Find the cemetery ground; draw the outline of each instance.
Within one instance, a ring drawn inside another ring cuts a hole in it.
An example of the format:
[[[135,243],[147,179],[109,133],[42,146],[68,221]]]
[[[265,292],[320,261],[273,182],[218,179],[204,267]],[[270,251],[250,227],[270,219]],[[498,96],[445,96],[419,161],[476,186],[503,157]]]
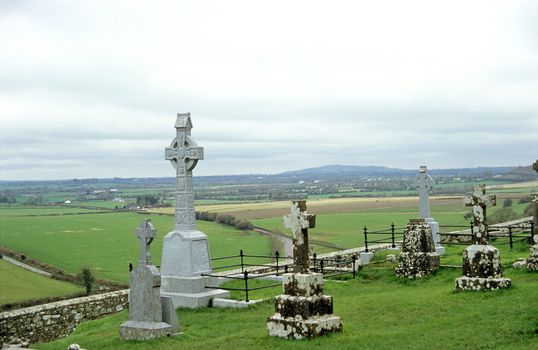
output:
[[[434,276],[421,280],[402,280],[395,277],[394,270],[396,263],[381,263],[362,268],[357,279],[329,280],[325,282],[326,293],[334,297],[334,313],[342,317],[345,330],[341,333],[307,340],[295,341],[269,337],[266,328],[267,317],[274,312],[272,299],[245,309],[179,309],[178,314],[182,328],[180,336],[144,342],[124,341],[119,338],[117,327],[128,318],[127,312],[81,324],[74,333],[64,339],[49,343],[32,345],[36,349],[62,349],[73,343],[77,343],[88,349],[332,349],[430,349],[434,347],[445,349],[534,349],[538,341],[538,320],[535,313],[538,308],[538,281],[536,274],[507,267],[504,273],[514,281],[511,289],[492,292],[455,292],[454,278],[461,276],[461,269],[441,268]],[[262,296],[271,299],[281,291],[277,288],[264,291]]]

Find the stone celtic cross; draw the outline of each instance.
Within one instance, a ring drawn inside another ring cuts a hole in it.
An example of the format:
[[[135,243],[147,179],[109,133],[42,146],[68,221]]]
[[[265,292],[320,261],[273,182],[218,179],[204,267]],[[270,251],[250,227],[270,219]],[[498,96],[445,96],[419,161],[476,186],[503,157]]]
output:
[[[136,230],[136,236],[140,242],[140,246],[139,265],[152,265],[151,256],[150,246],[155,236],[156,230],[151,222],[148,218],[140,223]]]
[[[195,167],[198,161],[204,158],[203,148],[197,146],[197,144],[191,137],[192,123],[190,117],[190,113],[178,113],[175,125],[176,131],[176,136],[172,141],[170,147],[165,148],[165,158],[170,161],[172,165],[176,170],[176,190],[175,195],[176,205],[175,209],[176,229],[183,230],[195,230],[195,224],[194,193],[193,186],[192,171]]]
[[[284,226],[291,229],[292,233],[293,243],[294,272],[305,273],[309,271],[309,255],[308,232],[308,228],[315,228],[315,215],[308,214],[306,210],[306,203],[305,199],[300,201],[293,201],[291,205],[290,214],[285,215],[283,216]]]
[[[429,197],[428,193],[433,189],[434,182],[431,176],[427,172],[427,167],[425,165],[421,166],[420,165],[419,174],[416,179],[416,187],[419,193],[419,218],[430,218]]]
[[[472,195],[464,197],[464,206],[472,206],[474,220],[473,229],[476,237],[475,244],[480,244],[487,245],[487,226],[486,209],[487,205],[494,206],[496,205],[496,195],[486,195],[486,184],[480,184],[475,186]]]

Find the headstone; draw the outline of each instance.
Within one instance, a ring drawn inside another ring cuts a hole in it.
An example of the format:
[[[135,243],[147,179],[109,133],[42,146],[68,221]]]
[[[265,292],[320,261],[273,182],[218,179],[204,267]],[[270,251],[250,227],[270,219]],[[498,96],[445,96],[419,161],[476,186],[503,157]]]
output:
[[[149,220],[144,220],[138,227],[136,231],[136,235],[140,243],[140,252],[138,264],[130,273],[129,310],[129,320],[123,323],[120,327],[120,334],[123,339],[145,340],[168,336],[179,333],[179,325],[177,321],[177,316],[174,309],[173,315],[166,315],[165,319],[175,320],[175,326],[163,321],[163,311],[160,293],[161,277],[159,271],[152,263],[151,258],[150,245],[155,236],[155,229]]]
[[[291,214],[284,216],[284,222],[287,227],[291,228],[293,236],[294,252],[294,273],[287,273],[283,275],[283,286],[284,294],[275,297],[275,314],[268,318],[267,328],[270,336],[293,339],[310,338],[329,333],[342,331],[343,327],[340,317],[333,315],[333,303],[332,296],[323,294],[323,274],[310,272],[309,265],[308,228],[313,226],[316,216],[307,214],[306,209],[306,201],[293,201],[291,207]]]
[[[170,161],[176,171],[175,210],[175,229],[164,237],[161,264],[162,281],[161,295],[171,298],[175,308],[181,307],[194,308],[209,306],[213,298],[224,298],[229,296],[229,292],[217,289],[206,289],[206,279],[201,274],[211,272],[211,263],[207,236],[203,232],[196,230],[194,202],[194,195],[192,171],[200,160],[204,157],[203,148],[199,147],[191,136],[192,123],[189,113],[183,114],[179,113],[175,124],[176,136],[169,147],[165,151],[165,158]]]
[[[532,203],[534,203],[534,233],[533,240],[534,244],[530,248],[530,255],[527,261],[527,266],[528,270],[533,271],[538,271],[538,193],[533,193],[531,196]],[[533,169],[538,173],[538,159],[533,165]]]
[[[472,206],[474,219],[473,230],[475,236],[475,240],[474,244],[466,248],[463,253],[463,276],[455,280],[457,290],[493,290],[510,287],[512,281],[506,278],[502,278],[501,271],[500,255],[498,249],[488,244],[487,224],[486,209],[487,205],[496,205],[496,197],[493,195],[486,195],[486,188],[483,183],[474,187],[473,195],[464,197],[464,204],[467,206]]]
[[[397,277],[420,278],[433,274],[440,267],[440,256],[435,250],[431,227],[426,223],[424,219],[411,219],[404,229],[404,237],[402,247],[402,251],[398,259],[398,265],[395,270]]]
[[[431,217],[429,203],[429,193],[433,188],[434,182],[431,176],[427,172],[427,166],[423,165],[419,167],[419,174],[416,180],[416,187],[419,193],[419,218],[424,219],[431,228],[432,233],[432,237],[434,242],[436,252],[441,255],[445,255],[445,248],[440,244],[439,223],[435,219]]]

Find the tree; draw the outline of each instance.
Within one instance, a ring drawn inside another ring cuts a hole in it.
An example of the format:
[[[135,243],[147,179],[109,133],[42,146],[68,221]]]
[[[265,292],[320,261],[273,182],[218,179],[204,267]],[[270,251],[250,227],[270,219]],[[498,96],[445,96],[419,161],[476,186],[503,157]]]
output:
[[[505,199],[503,202],[503,208],[506,208],[511,207],[513,202],[512,199]]]
[[[86,267],[82,269],[81,273],[77,276],[79,281],[85,286],[86,290],[86,295],[90,295],[94,282],[95,282],[95,278],[92,271],[89,267]]]

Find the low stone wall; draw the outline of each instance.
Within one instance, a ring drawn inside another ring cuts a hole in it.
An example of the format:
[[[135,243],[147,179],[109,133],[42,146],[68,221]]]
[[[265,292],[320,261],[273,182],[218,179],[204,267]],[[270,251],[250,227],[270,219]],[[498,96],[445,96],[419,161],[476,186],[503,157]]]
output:
[[[112,292],[67,300],[0,313],[0,344],[4,345],[25,342],[32,343],[45,342],[64,337],[71,333],[81,322],[121,311],[128,307],[128,290],[121,290]]]

